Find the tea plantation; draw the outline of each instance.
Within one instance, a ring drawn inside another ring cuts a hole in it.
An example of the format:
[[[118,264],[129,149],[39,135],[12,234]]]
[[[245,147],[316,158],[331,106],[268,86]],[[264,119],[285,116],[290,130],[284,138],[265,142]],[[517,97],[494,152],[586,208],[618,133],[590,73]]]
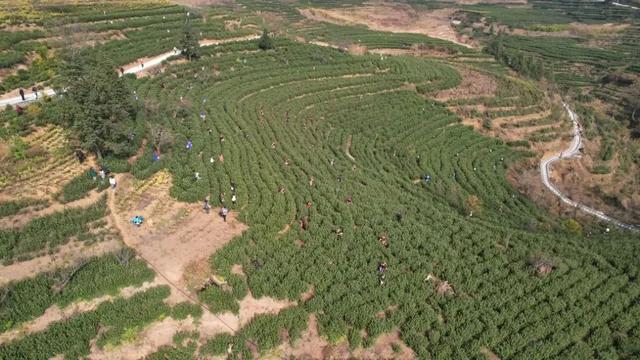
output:
[[[508,166],[532,154],[475,132],[447,107],[484,104],[492,118],[538,110],[547,105],[542,90],[508,75],[505,68],[491,61],[479,67],[496,78],[500,87],[494,97],[436,102],[434,92],[459,86],[463,79],[456,67],[482,54],[423,36],[407,34],[385,35],[363,29],[324,25],[320,40],[331,42],[342,37],[360,38],[371,48],[406,48],[416,43],[449,48],[454,59],[349,54],[340,50],[276,37],[273,49],[260,50],[257,40],[202,47],[200,59],[163,67],[163,72],[143,78],[124,76],[137,108],[136,135],[148,139],[134,163],[118,158],[112,167],[144,180],[164,168],[172,174],[171,196],[195,204],[210,196],[213,207],[223,206],[218,195],[237,188],[237,204],[225,203],[249,229],[210,257],[208,264],[213,273],[228,279],[229,292],[213,286],[198,294],[198,300],[214,313],[238,312],[238,301],[248,294],[298,301],[278,314],[259,315],[232,334],[221,334],[194,346],[189,333],[179,333],[178,346],[163,348],[151,358],[187,359],[226,354],[233,359],[246,359],[267,353],[287,339],[298,340],[312,314],[318,319],[319,333],[331,343],[347,342],[351,348],[371,346],[379,335],[395,331],[420,359],[480,359],[485,348],[503,359],[630,359],[640,357],[640,247],[638,233],[615,229],[606,224],[585,224],[581,232],[572,230],[513,189],[505,177]],[[66,267],[0,286],[0,331],[7,332],[42,315],[48,307],[110,295],[114,298],[38,331],[0,342],[0,359],[47,359],[62,354],[65,359],[85,358],[94,348],[117,348],[151,325],[168,317],[201,319],[203,309],[191,304],[168,305],[169,288],[157,286],[121,297],[118,290],[153,280],[153,271],[131,252],[98,256],[79,267]],[[183,12],[177,5],[104,14],[99,10],[63,18],[84,23],[88,32],[144,26],[126,41],[112,41],[98,46],[121,64],[171,48],[173,40],[164,30],[182,27]],[[9,263],[40,255],[87,231],[90,223],[108,215],[104,198],[89,208],[69,210],[36,219],[19,229],[0,229],[0,260]],[[221,21],[201,22],[205,38],[230,37]],[[149,123],[173,135],[158,158]],[[545,45],[546,56],[553,57],[558,49],[579,50],[558,40]],[[0,208],[8,214],[16,214],[24,203],[9,203]],[[591,56],[619,62],[604,51]],[[317,36],[313,28],[302,28],[301,36]],[[54,291],[63,278],[65,291]],[[231,270],[242,264],[243,276]],[[515,37],[519,47],[532,46]],[[382,277],[379,264],[387,264]]]

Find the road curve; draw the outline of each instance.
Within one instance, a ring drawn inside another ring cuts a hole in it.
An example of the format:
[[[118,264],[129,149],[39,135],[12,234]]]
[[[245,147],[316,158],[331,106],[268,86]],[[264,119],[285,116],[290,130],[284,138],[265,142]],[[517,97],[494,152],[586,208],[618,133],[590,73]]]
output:
[[[125,69],[123,74],[135,74],[158,66],[162,64],[162,62],[173,56],[179,54],[178,50],[174,48],[175,49],[164,53],[146,60],[144,64],[136,61],[138,64]],[[25,100],[18,96],[3,99],[0,95],[0,109],[7,105],[20,105],[29,103],[37,100],[38,98],[34,94],[29,91],[25,91]],[[250,35],[248,36],[218,40],[203,40],[199,42],[201,47],[221,44],[233,42],[248,41],[258,39],[260,35]],[[39,92],[39,96],[44,92],[47,96],[51,96],[55,95],[55,91],[49,87]]]
[[[573,124],[574,137],[569,147],[565,150],[541,160],[540,165],[541,178],[544,185],[565,203],[584,212],[592,215],[600,219],[614,224],[622,228],[630,230],[637,230],[636,226],[624,223],[609,216],[598,210],[589,207],[572,200],[565,195],[550,181],[549,174],[551,165],[555,162],[564,159],[580,157],[580,150],[582,142],[581,134],[582,130],[576,113],[565,103],[562,104],[568,113]]]

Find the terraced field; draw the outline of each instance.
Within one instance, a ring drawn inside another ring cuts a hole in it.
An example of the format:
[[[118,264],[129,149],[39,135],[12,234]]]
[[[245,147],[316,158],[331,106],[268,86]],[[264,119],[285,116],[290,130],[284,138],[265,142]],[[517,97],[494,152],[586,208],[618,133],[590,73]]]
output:
[[[7,181],[0,192],[10,198],[44,196],[43,186],[67,187],[80,177],[84,181],[70,194],[92,199],[92,204],[41,216],[23,225],[0,229],[0,275],[12,266],[59,253],[68,244],[118,242],[117,249],[44,268],[40,273],[0,281],[0,359],[99,358],[203,358],[314,357],[297,346],[310,343],[309,334],[319,334],[328,345],[320,352],[343,346],[345,357],[376,347],[380,339],[390,339],[383,356],[444,359],[495,356],[508,359],[635,358],[640,354],[640,296],[637,234],[597,224],[573,227],[536,207],[507,182],[506,168],[531,154],[528,149],[567,133],[566,123],[548,96],[533,82],[517,78],[487,56],[463,50],[438,58],[368,54],[354,56],[338,49],[277,38],[274,50],[260,51],[256,40],[203,47],[200,60],[173,64],[153,76],[126,79],[137,102],[138,137],[148,138],[134,157],[117,161],[128,174],[118,175],[118,188],[95,195],[82,167],[71,157],[64,131],[52,126],[25,137],[48,155],[41,172],[25,171],[26,176]],[[427,37],[401,34],[394,37],[361,29],[331,28],[321,41],[333,42],[349,32],[372,48],[409,50],[416,42],[429,45]],[[233,211],[228,223],[202,211],[199,204],[209,196],[214,207],[226,205]],[[173,135],[154,162],[154,141],[147,122]],[[129,18],[129,14],[83,14],[85,22],[110,28],[109,17]],[[23,208],[52,205],[28,202],[1,206],[12,217]],[[170,16],[171,12],[162,7],[135,18]],[[137,228],[128,221],[135,214],[145,214],[145,223]],[[510,143],[477,133],[492,135],[516,134]],[[284,8],[282,16],[299,19],[285,4]],[[483,86],[471,86],[469,76],[482,81]],[[238,200],[229,204],[233,186]],[[210,18],[214,28],[224,20]],[[176,270],[171,264],[190,265]]]

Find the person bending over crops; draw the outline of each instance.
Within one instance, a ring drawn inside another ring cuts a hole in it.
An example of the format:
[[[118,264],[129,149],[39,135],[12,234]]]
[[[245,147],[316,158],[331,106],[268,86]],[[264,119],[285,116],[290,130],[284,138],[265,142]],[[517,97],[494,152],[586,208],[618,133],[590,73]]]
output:
[[[220,210],[220,214],[223,218],[224,222],[226,222],[228,213],[228,209],[226,207],[222,207],[221,212]]]
[[[209,197],[205,198],[203,207],[204,211],[208,214],[210,213],[211,206],[209,202]]]
[[[117,184],[117,182],[114,176],[112,174],[109,178],[109,184],[111,185],[112,189],[115,189]]]

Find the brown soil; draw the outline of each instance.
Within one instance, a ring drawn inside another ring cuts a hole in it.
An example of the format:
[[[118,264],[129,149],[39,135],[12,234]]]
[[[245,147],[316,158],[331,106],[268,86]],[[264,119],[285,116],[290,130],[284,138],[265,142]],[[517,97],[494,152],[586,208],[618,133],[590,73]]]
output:
[[[361,359],[415,359],[416,357],[413,351],[404,344],[400,338],[397,330],[391,333],[379,336],[371,347],[366,349],[360,348],[351,351],[347,343],[343,342],[336,344],[331,344],[325,339],[319,335],[317,321],[315,315],[310,315],[307,330],[303,331],[301,338],[297,340],[292,344],[286,343],[281,345],[263,356],[264,359],[286,359],[290,358],[301,359],[350,359],[354,358]],[[399,352],[394,352],[392,348],[393,343],[400,347]]]
[[[185,297],[175,286],[185,290],[190,279],[185,277],[186,268],[202,261],[206,262],[209,256],[245,230],[246,226],[236,220],[236,214],[231,212],[226,223],[217,214],[217,209],[212,209],[211,214],[205,214],[198,204],[181,203],[170,197],[169,190],[171,183],[170,175],[165,172],[160,172],[148,180],[138,181],[127,175],[118,176],[118,188],[114,191],[110,190],[109,204],[116,226],[121,232],[125,243],[136,250],[139,255],[151,264],[155,271],[160,272],[172,286],[172,300],[184,301]],[[145,219],[144,225],[137,227],[129,222],[134,215],[142,215]]]
[[[316,21],[328,22],[340,25],[365,25],[373,30],[403,33],[415,33],[424,34],[436,38],[447,40],[468,47],[472,47],[470,41],[461,37],[450,24],[449,17],[454,13],[455,9],[442,9],[426,11],[417,9],[405,4],[388,3],[382,2],[357,7],[328,9],[316,8],[309,8],[299,9],[300,13],[309,19]]]
[[[469,69],[467,68],[460,67],[456,68],[462,77],[462,81],[457,87],[450,89],[440,91],[435,94],[436,100],[442,101],[446,101],[454,99],[466,99],[489,96],[494,96],[497,89],[497,83],[493,78],[478,71]]]

